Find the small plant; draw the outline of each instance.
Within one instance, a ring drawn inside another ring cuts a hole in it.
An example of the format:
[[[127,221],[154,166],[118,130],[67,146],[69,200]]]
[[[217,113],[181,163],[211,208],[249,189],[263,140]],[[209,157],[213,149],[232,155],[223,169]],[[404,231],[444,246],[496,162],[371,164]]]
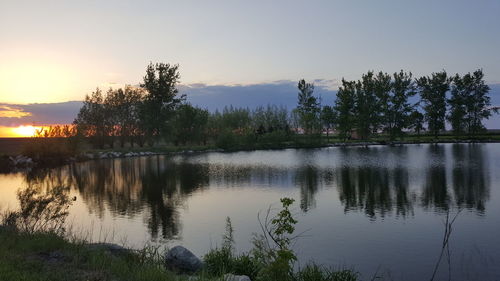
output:
[[[263,234],[254,238],[254,242],[253,256],[264,265],[258,276],[258,280],[293,280],[293,264],[297,259],[296,255],[290,247],[291,241],[297,237],[291,237],[295,230],[294,225],[298,222],[293,217],[289,208],[294,203],[294,199],[288,198],[281,198],[282,208],[274,217],[270,218],[271,209],[269,207],[264,221],[259,220]]]
[[[247,275],[251,280],[264,281],[273,280],[288,281],[353,281],[357,280],[357,274],[350,270],[333,271],[314,264],[310,264],[300,271],[294,273],[294,264],[297,258],[291,247],[292,242],[299,236],[294,236],[296,220],[290,211],[290,207],[295,201],[290,198],[281,198],[282,207],[273,217],[271,208],[268,209],[264,220],[260,220],[260,213],[258,217],[262,230],[262,234],[255,236],[253,242],[254,247],[250,252],[238,256],[234,254],[234,230],[230,218],[226,218],[226,229],[223,239],[222,247],[214,249],[207,253],[204,258],[206,271],[210,276],[219,277],[227,273],[239,275]]]
[[[238,275],[248,275],[253,281],[259,270],[258,264],[256,262],[249,254],[243,254],[237,257],[234,253],[234,230],[230,218],[226,217],[226,230],[222,238],[223,238],[222,247],[213,249],[204,256],[205,268],[208,273],[213,276],[221,276],[227,273],[230,273]]]
[[[65,188],[61,186],[53,188],[43,193],[38,186],[32,185],[23,190],[19,190],[17,194],[20,206],[20,210],[5,214],[3,220],[3,224],[25,233],[31,234],[39,232],[45,232],[57,234],[62,234],[65,232],[64,223],[69,213],[68,210],[74,199],[70,199]]]

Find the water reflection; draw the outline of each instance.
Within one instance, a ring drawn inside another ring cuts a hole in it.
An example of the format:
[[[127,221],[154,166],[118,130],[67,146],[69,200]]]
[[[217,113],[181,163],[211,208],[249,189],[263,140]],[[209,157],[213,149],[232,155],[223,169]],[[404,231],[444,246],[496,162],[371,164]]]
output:
[[[458,206],[477,210],[481,213],[484,213],[486,202],[489,198],[489,192],[490,186],[488,174],[488,167],[486,165],[483,146],[477,144],[473,145],[470,145],[468,149],[464,149],[459,145],[454,145],[452,148],[454,161],[453,168],[453,190],[455,194],[455,199]]]
[[[427,145],[423,146],[412,146],[332,149],[328,150],[291,150],[272,152],[285,159],[296,160],[277,164],[275,159],[260,159],[256,161],[243,158],[235,160],[228,154],[217,154],[217,162],[207,155],[170,157],[162,156],[92,161],[72,165],[58,169],[33,171],[26,175],[26,182],[55,186],[69,186],[78,192],[89,212],[100,217],[109,212],[114,216],[133,218],[139,216],[144,218],[144,222],[153,238],[160,237],[166,239],[178,238],[181,233],[181,223],[178,212],[191,194],[210,188],[297,188],[300,192],[300,208],[304,213],[316,207],[316,195],[322,189],[334,188],[346,212],[362,212],[371,220],[392,215],[404,218],[414,215],[416,205],[431,212],[445,212],[453,206],[464,207],[482,214],[485,210],[489,195],[488,164],[485,158],[483,145]]]

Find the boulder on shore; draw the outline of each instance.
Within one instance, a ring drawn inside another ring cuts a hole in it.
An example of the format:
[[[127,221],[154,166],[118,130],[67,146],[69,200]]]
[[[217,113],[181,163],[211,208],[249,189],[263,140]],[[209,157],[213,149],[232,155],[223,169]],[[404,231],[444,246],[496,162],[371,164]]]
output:
[[[129,250],[121,246],[115,244],[109,243],[93,243],[87,245],[87,248],[92,251],[96,250],[99,251],[103,251],[108,253],[114,256],[125,255],[129,253],[130,253]]]
[[[223,278],[224,281],[251,281],[251,280],[248,276],[244,275],[237,275],[229,274],[225,274]]]
[[[181,246],[176,246],[171,249],[165,254],[165,264],[166,268],[175,272],[182,273],[193,273],[199,271],[203,266],[202,261],[186,248]]]

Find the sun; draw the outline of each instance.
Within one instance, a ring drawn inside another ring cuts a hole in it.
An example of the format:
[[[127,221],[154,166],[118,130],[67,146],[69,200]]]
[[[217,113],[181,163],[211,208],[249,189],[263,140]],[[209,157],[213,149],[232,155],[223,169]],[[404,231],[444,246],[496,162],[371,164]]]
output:
[[[42,127],[27,125],[23,125],[12,129],[13,135],[17,137],[31,137],[35,136],[37,130],[41,130],[42,128]]]

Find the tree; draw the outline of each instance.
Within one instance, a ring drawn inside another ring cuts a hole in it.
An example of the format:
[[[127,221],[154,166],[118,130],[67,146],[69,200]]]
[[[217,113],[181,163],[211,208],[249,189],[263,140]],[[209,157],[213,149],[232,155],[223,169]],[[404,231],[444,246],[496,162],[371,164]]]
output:
[[[179,106],[176,112],[175,121],[174,123],[175,139],[176,144],[180,143],[185,144],[189,141],[197,143],[201,142],[206,143],[207,127],[209,114],[208,111],[200,108],[194,107],[188,103]]]
[[[451,92],[451,97],[448,101],[450,108],[450,113],[448,118],[455,134],[460,134],[466,132],[469,134],[476,134],[485,128],[482,122],[483,119],[487,119],[491,116],[492,112],[489,108],[491,105],[490,98],[488,95],[490,87],[483,81],[484,75],[481,68],[473,73],[469,73],[461,77],[458,74],[453,77],[453,82]]]
[[[389,101],[388,106],[386,124],[386,129],[389,133],[391,141],[392,140],[401,135],[403,129],[408,127],[409,116],[415,106],[409,103],[409,97],[415,95],[415,84],[412,78],[411,72],[407,73],[401,70],[399,73],[394,73],[393,75],[392,88],[388,100]]]
[[[469,134],[476,134],[485,129],[484,125],[482,123],[482,119],[487,119],[491,116],[491,112],[489,108],[491,105],[490,98],[488,95],[490,88],[489,86],[485,84],[483,71],[480,69],[471,74],[464,75],[464,79],[469,86],[470,93],[468,96],[466,104],[467,113],[466,118],[467,123],[467,127]]]
[[[317,98],[313,95],[314,89],[314,85],[310,83],[305,83],[307,82],[303,79],[299,81],[298,86],[299,91],[298,96],[298,104],[297,109],[299,114],[301,127],[304,129],[305,134],[310,134],[314,132],[318,128],[320,108]]]
[[[350,138],[353,127],[354,129],[355,114],[354,116],[355,104],[355,92],[356,82],[352,81],[347,81],[344,79],[342,79],[342,84],[337,92],[336,97],[334,109],[338,118],[336,122],[339,135],[344,141]]]
[[[368,139],[373,131],[375,131],[378,124],[378,104],[377,97],[375,93],[375,84],[374,75],[371,71],[361,77],[363,79],[355,84],[355,104],[354,108],[356,123],[356,129],[358,134],[361,139]]]
[[[375,133],[380,129],[385,129],[389,120],[390,99],[390,95],[392,87],[392,79],[390,74],[384,73],[380,71],[374,78],[374,88],[375,94],[377,98],[377,102],[376,109],[377,107],[376,115],[373,119],[374,124],[373,129]]]
[[[429,131],[437,138],[440,131],[445,129],[446,113],[446,94],[450,89],[450,80],[447,76],[447,73],[443,70],[442,72],[432,73],[431,77],[425,76],[418,79],[416,81],[423,106],[424,112],[424,118],[427,123]]]
[[[180,77],[178,69],[179,65],[171,65],[167,63],[158,63],[154,64],[150,63],[147,67],[143,82],[140,86],[147,91],[143,107],[141,111],[142,126],[146,129],[147,134],[151,139],[160,136],[165,136],[169,126],[168,121],[174,116],[174,112],[177,106],[185,99],[184,95],[178,96],[178,90],[176,87]]]
[[[329,138],[329,133],[332,128],[334,127],[335,123],[337,117],[335,113],[336,113],[332,107],[327,105],[322,108],[322,112],[321,116],[322,126],[326,129],[327,137],[327,142]]]
[[[113,128],[115,136],[119,137],[121,147],[124,147],[127,138],[133,147],[134,139],[143,134],[139,126],[139,110],[143,97],[142,90],[128,85],[124,88],[116,89],[110,89],[105,98],[104,105],[107,112],[110,116],[111,127]]]
[[[86,95],[83,105],[73,123],[77,126],[77,129],[80,134],[86,137],[91,137],[95,145],[101,148],[104,147],[105,140],[109,133],[108,131],[109,127],[105,125],[108,124],[107,117],[110,117],[106,113],[104,106],[104,100],[101,89],[97,88],[90,96]]]
[[[424,129],[423,125],[424,121],[424,115],[417,110],[414,110],[409,116],[409,128],[414,130],[419,136],[420,134],[420,132]]]

